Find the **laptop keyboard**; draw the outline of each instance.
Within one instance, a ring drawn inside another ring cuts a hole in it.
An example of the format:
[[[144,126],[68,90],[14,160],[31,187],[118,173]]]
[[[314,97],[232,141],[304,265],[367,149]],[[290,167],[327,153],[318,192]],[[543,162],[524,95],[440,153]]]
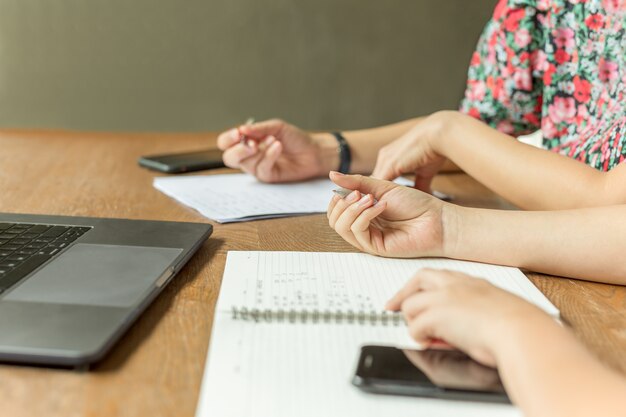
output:
[[[5,291],[24,277],[60,252],[78,238],[91,229],[90,227],[16,223],[0,223],[0,293]]]

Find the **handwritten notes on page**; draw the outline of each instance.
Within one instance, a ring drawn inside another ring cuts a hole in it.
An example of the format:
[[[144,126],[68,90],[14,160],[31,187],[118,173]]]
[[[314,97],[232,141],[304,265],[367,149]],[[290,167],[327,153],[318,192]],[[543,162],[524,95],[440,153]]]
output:
[[[362,253],[305,252],[257,251],[229,251],[217,307],[218,311],[229,312],[235,307],[245,307],[250,310],[293,310],[359,312],[381,311],[388,299],[392,296],[421,268],[445,269],[458,271],[483,279],[536,305],[552,316],[559,317],[559,311],[530,281],[518,268],[439,258],[405,259],[384,258]]]

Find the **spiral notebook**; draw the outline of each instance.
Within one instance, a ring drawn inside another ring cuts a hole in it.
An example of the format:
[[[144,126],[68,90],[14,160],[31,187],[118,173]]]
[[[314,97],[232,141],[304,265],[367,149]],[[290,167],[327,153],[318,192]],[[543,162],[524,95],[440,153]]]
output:
[[[422,415],[435,416],[501,416],[520,415],[516,408],[507,405],[436,401],[424,399],[366,395],[350,385],[350,380],[355,368],[359,347],[365,344],[379,344],[406,347],[417,347],[408,336],[404,322],[400,315],[383,311],[384,303],[418,270],[425,267],[458,270],[480,277],[537,305],[556,318],[559,312],[517,268],[441,259],[389,259],[358,253],[266,252],[230,252],[228,256],[216,310],[197,416],[248,416],[253,417]]]

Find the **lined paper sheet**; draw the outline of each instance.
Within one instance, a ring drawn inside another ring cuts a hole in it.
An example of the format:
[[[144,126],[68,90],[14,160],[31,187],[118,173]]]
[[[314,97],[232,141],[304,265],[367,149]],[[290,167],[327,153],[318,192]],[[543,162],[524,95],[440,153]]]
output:
[[[517,408],[507,405],[365,394],[351,385],[360,347],[366,344],[403,345],[408,338],[405,327],[344,323],[323,323],[258,322],[233,319],[231,312],[233,306],[264,309],[329,309],[336,311],[367,309],[382,310],[385,301],[419,269],[425,267],[458,270],[483,278],[534,303],[554,316],[558,316],[558,311],[518,269],[491,265],[441,259],[410,260],[381,258],[359,253],[263,252],[231,252],[228,256],[214,322],[197,413],[197,417],[221,416],[226,417],[344,417],[348,416],[371,417],[383,415],[445,417],[496,417],[522,416]]]
[[[228,174],[222,175],[170,177],[155,177],[153,184],[155,188],[178,201],[196,210],[205,216],[221,223],[237,222],[294,215],[326,212],[332,193],[337,186],[327,179],[321,179],[295,183],[275,184],[262,183],[250,174]],[[412,181],[400,177],[394,181],[401,185],[413,185]]]

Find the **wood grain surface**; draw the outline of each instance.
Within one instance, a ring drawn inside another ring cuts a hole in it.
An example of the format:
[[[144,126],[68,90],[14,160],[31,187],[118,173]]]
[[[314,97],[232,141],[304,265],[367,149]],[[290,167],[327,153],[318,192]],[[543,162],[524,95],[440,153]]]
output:
[[[215,224],[214,234],[158,298],[138,320],[104,359],[87,371],[42,368],[7,364],[0,365],[0,416],[193,416],[199,392],[215,305],[228,250],[269,250],[348,251],[354,250],[328,227],[324,214],[224,225]],[[2,131],[0,137],[0,211],[4,212],[112,217],[136,219],[211,222],[192,210],[167,197],[152,187],[152,180],[157,174],[138,167],[137,160],[140,155],[196,150],[213,147],[215,134],[103,134],[68,132],[42,132]],[[563,318],[587,346],[606,364],[626,374],[626,290],[622,287],[551,277],[532,273],[530,278],[561,310]],[[448,174],[436,178],[435,188],[452,195],[459,204],[485,207],[512,208],[465,174]]]

